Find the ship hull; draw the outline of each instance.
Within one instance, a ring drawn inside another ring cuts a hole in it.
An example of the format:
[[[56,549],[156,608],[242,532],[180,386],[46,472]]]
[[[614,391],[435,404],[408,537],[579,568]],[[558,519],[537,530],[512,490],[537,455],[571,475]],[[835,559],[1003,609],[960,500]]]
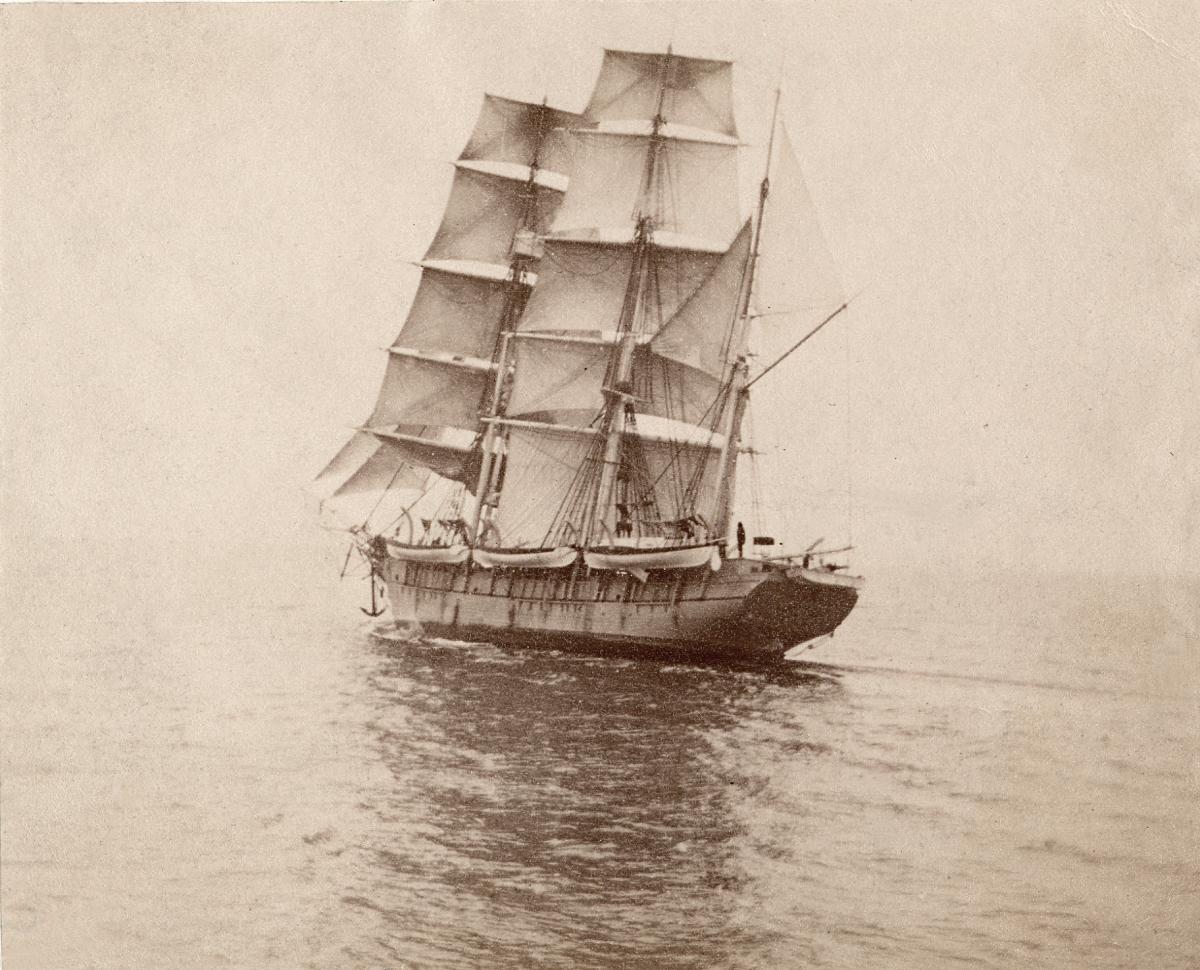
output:
[[[725,560],[717,573],[707,568],[656,570],[643,579],[627,572],[589,569],[583,562],[564,569],[483,569],[466,565],[415,563],[390,557],[378,567],[386,584],[393,617],[399,629],[419,628],[423,635],[461,640],[641,656],[683,657],[730,662],[760,663],[780,660],[791,648],[831,634],[856,605],[858,580],[854,577],[786,567],[754,560]]]

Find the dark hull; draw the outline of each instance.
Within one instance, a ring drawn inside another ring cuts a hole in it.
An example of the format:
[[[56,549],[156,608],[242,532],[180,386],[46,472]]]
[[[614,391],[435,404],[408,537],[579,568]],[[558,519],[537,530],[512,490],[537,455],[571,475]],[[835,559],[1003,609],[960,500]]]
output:
[[[833,633],[856,605],[858,579],[748,560],[726,560],[718,573],[707,568],[654,571],[644,581],[623,572],[592,570],[580,563],[565,569],[482,569],[468,565],[418,563],[390,558],[381,567],[395,621],[400,628],[418,624],[425,635],[461,640],[644,657],[685,658],[733,663],[759,663],[779,660],[791,648]]]

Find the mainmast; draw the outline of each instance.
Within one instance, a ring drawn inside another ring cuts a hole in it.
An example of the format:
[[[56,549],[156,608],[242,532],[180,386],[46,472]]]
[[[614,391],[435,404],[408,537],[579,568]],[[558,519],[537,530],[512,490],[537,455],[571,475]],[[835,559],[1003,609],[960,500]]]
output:
[[[662,147],[663,108],[673,53],[669,45],[660,67],[655,108],[651,123],[641,193],[638,201],[634,240],[634,252],[628,284],[604,387],[605,405],[600,427],[607,431],[596,505],[592,510],[584,530],[585,541],[589,544],[596,538],[597,524],[604,525],[618,498],[617,490],[621,475],[622,446],[629,412],[633,404],[632,363],[639,333],[638,323],[644,307],[646,285],[653,256],[657,208],[657,169]]]
[[[729,376],[723,351],[741,303],[739,285],[750,250],[750,225],[740,220],[737,197],[738,136],[732,108],[732,63],[666,54],[607,50],[581,125],[570,127],[571,183],[546,235],[536,284],[513,332],[507,335],[499,372],[512,380],[493,422],[504,450],[503,495],[481,533],[494,534],[504,546],[600,545],[621,536],[683,541],[692,521],[714,522],[720,409]]]

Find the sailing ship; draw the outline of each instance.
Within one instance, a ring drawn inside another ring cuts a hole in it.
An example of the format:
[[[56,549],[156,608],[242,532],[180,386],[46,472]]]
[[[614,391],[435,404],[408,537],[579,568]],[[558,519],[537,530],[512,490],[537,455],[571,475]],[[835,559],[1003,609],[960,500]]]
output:
[[[388,352],[387,369],[374,410],[317,480],[331,503],[368,494],[372,513],[350,530],[370,566],[373,607],[377,581],[384,585],[395,624],[415,634],[461,640],[751,660],[773,659],[832,634],[856,604],[861,580],[832,558],[846,549],[773,555],[772,538],[754,536],[749,555],[733,512],[739,458],[750,451],[743,430],[752,384],[778,361],[751,376],[751,333],[762,316],[765,233],[774,213],[771,179],[763,175],[753,216],[741,218],[732,62],[677,55],[606,50],[590,101],[581,113],[488,95],[454,172],[444,218],[419,266],[423,272],[404,326]],[[776,94],[767,159],[789,154]],[[778,277],[795,293],[811,282],[794,260]],[[830,311],[795,347],[845,308],[845,302]]]

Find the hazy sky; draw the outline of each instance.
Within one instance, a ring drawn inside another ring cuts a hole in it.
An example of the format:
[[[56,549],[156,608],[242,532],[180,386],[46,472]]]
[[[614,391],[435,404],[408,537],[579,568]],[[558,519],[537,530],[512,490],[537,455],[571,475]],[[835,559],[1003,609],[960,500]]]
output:
[[[798,541],[844,532],[844,497],[822,494],[844,469],[848,395],[855,538],[864,570],[904,563],[1164,571],[1198,568],[1197,497],[1200,492],[1200,7],[1193,2],[1080,3],[523,4],[519,3],[3,6],[2,266],[5,355],[5,542],[9,555],[68,541],[76,549],[166,551],[186,540],[201,554],[247,540],[282,545],[316,526],[301,490],[368,410],[419,273],[414,266],[435,229],[456,157],[485,91],[581,109],[606,45],[736,59],[742,136],[760,153],[774,85],[782,72],[784,113],[848,293],[864,289],[850,316],[765,382],[755,422],[783,531]]]

